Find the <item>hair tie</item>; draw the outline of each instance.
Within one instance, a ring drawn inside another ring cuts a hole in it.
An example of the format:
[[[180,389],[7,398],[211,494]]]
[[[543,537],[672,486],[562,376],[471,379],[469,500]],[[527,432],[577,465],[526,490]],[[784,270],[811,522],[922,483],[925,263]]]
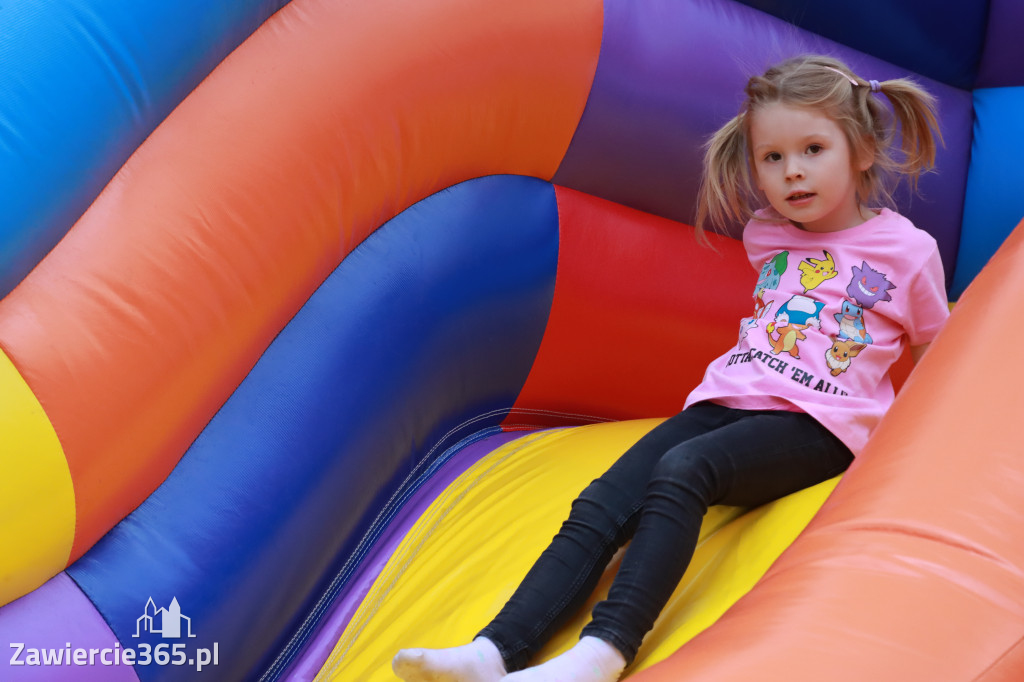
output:
[[[853,77],[836,68],[829,66],[822,66],[824,68],[837,74],[850,82],[853,87],[858,87],[863,85]],[[872,93],[877,93],[881,92],[881,83],[876,80],[869,80],[868,84]]]

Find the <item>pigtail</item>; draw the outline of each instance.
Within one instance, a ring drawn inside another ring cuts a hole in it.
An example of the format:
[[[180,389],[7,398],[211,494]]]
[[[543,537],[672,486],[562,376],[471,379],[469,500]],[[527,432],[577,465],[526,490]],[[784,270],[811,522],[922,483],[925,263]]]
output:
[[[744,114],[740,113],[723,126],[706,142],[701,183],[698,191],[695,229],[698,241],[704,244],[708,243],[704,230],[709,226],[716,232],[725,233],[731,224],[746,222],[751,213],[749,199],[753,193],[748,166]]]
[[[919,176],[933,169],[938,145],[943,143],[937,120],[935,98],[914,81],[901,78],[881,82],[859,78],[841,61],[825,55],[807,55],[787,60],[750,79],[745,89],[746,99],[739,114],[714,134],[706,144],[695,224],[698,242],[708,244],[704,230],[709,226],[717,232],[727,233],[734,224],[746,222],[752,216],[751,203],[758,195],[754,189],[747,140],[750,116],[767,104],[775,102],[822,111],[839,125],[848,142],[855,166],[863,168],[861,161],[870,161],[870,165],[857,174],[857,201],[872,206],[886,205],[895,207],[891,192],[901,180],[906,179],[912,190],[917,191]],[[892,111],[879,99],[878,94],[888,97]],[[898,133],[901,139],[898,152],[895,146]]]
[[[878,84],[879,92],[885,95],[892,105],[893,113],[901,131],[901,148],[904,158],[893,161],[893,166],[909,183],[911,188],[916,192],[919,175],[934,169],[937,145],[943,142],[937,119],[935,98],[912,80],[902,78],[884,81]]]

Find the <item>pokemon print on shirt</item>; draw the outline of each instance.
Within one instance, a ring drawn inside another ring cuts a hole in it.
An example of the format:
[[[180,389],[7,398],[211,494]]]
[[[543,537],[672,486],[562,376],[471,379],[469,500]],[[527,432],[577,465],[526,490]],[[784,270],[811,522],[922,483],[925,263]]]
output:
[[[705,399],[740,409],[784,409],[808,412],[857,452],[895,396],[887,372],[907,346],[930,342],[948,316],[944,276],[935,239],[892,211],[883,208],[877,216],[854,228],[832,233],[809,233],[798,228],[769,210],[759,212],[744,230],[744,246],[758,277],[753,291],[751,315],[741,320],[736,347],[712,362],[701,384],[687,397],[686,406]]]
[[[800,282],[803,286],[805,295],[810,290],[815,288],[824,281],[830,279],[838,274],[835,267],[835,263],[833,258],[829,252],[824,251],[825,259],[817,259],[809,257],[804,261],[800,263],[799,268],[801,272]]]
[[[762,268],[761,275],[754,292],[754,316],[741,321],[741,340],[764,319],[768,311],[775,307],[774,319],[764,326],[773,355],[787,354],[800,361],[800,342],[807,338],[804,329],[821,330],[821,313],[824,308],[839,309],[833,316],[838,324],[838,332],[827,335],[832,342],[823,357],[829,374],[834,377],[850,368],[853,358],[872,342],[864,322],[864,309],[870,309],[877,301],[892,301],[889,290],[896,288],[884,274],[872,268],[865,262],[850,269],[852,275],[846,288],[848,298],[840,301],[820,301],[806,294],[837,275],[834,257],[824,250],[825,260],[808,257],[799,264],[799,281],[805,294],[795,294],[779,306],[777,300],[766,300],[766,292],[769,297],[777,290],[785,273],[789,252],[784,250],[767,261]],[[751,361],[752,352],[731,355],[729,364]],[[840,392],[839,387],[820,380],[813,389]],[[802,368],[797,376],[797,365],[790,370],[804,383],[814,375]]]

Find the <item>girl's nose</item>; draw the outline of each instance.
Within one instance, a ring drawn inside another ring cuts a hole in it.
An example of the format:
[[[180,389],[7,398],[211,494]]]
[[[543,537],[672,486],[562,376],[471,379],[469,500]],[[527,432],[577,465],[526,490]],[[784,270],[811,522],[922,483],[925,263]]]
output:
[[[786,175],[787,179],[798,179],[803,177],[803,173],[802,168],[798,162],[792,161],[788,161],[786,168]]]

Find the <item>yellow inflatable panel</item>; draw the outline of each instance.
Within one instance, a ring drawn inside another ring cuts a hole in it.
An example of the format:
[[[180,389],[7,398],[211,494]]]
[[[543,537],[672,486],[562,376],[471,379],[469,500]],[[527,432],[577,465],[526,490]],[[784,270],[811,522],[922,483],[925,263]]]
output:
[[[66,567],[74,535],[76,514],[73,484],[63,450],[48,418],[32,391],[6,354],[0,351],[0,430],[5,436],[0,442],[0,606],[33,590]]]
[[[578,493],[660,420],[637,420],[531,433],[493,451],[450,485],[421,517],[393,555],[350,622],[316,680],[395,680],[390,663],[395,652],[402,647],[441,647],[467,643],[500,609],[557,530]],[[834,488],[838,478],[751,511],[730,507],[713,507],[706,516],[694,560],[642,648],[629,673],[661,661],[718,618],[757,582],[782,551],[794,540]],[[589,617],[592,606],[606,595],[620,556],[616,556],[588,604],[537,657],[544,661],[571,646]]]

